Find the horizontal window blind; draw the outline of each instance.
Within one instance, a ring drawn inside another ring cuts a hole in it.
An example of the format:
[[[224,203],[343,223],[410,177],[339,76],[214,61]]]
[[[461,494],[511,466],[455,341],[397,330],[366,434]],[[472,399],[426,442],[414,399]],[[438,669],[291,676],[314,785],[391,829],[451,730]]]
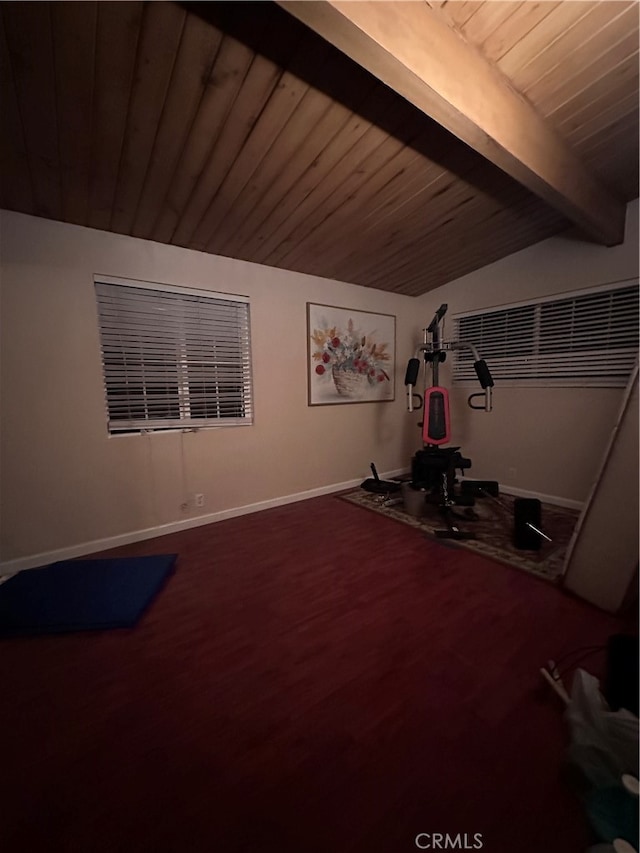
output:
[[[212,426],[246,425],[252,423],[252,398],[249,303],[244,298],[135,282],[96,280],[95,284],[98,312],[109,432],[115,433]]]
[[[459,315],[454,318],[455,335],[458,340],[474,344],[489,366],[495,380],[511,381],[515,384],[539,383],[572,386],[588,385],[618,387],[625,387],[638,353],[639,335],[638,282],[626,282],[617,285],[540,301]],[[476,381],[472,355],[462,350],[454,355],[454,383]]]

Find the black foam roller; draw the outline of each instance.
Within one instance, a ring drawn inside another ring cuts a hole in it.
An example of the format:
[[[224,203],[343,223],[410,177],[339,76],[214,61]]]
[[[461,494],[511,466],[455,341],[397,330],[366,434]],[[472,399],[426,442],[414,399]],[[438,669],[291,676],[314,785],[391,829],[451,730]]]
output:
[[[494,383],[488,367],[484,359],[474,362],[474,367],[482,388],[493,387]]]
[[[416,358],[411,358],[408,363],[405,376],[404,384],[415,386],[418,378],[420,367],[420,361]]]

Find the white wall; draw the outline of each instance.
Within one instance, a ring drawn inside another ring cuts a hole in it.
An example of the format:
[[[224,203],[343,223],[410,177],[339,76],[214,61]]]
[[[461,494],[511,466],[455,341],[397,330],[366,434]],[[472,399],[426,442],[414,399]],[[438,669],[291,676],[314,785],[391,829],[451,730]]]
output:
[[[105,546],[138,531],[168,530],[195,519],[204,510],[179,508],[196,493],[206,494],[205,518],[225,516],[249,505],[281,501],[369,476],[369,462],[375,461],[381,473],[406,469],[420,441],[416,415],[407,415],[403,383],[406,362],[420,340],[420,331],[443,301],[449,303],[451,314],[638,276],[638,201],[628,206],[626,243],[610,249],[563,238],[550,239],[416,299],[8,212],[1,212],[1,336],[0,559],[26,565],[35,554],[86,552],[86,542]],[[255,426],[147,436],[107,437],[93,283],[94,273],[246,294],[251,298],[255,409]],[[493,413],[473,412],[465,406],[467,391],[452,393],[454,440],[473,461],[470,477],[497,479],[505,486],[578,504],[586,498],[618,410],[622,389],[497,388]],[[322,407],[307,407],[306,362],[306,301],[397,315],[396,398],[394,402]],[[638,487],[633,471],[628,483]]]
[[[498,480],[505,487],[551,497],[561,502],[578,505],[586,499],[617,416],[624,389],[582,388],[523,388],[501,387],[498,383],[494,390],[494,411],[490,414],[469,410],[465,400],[471,389],[455,389],[451,395],[453,439],[473,461],[470,477]],[[624,245],[608,248],[570,238],[551,238],[454,281],[419,298],[420,315],[430,318],[442,302],[449,304],[449,315],[470,310],[492,307],[638,277],[638,200],[628,205]],[[637,490],[637,472],[630,471],[625,486]],[[450,372],[445,365],[440,381],[450,387]]]
[[[632,471],[637,473],[639,462],[638,436],[639,432],[638,377],[636,372],[628,389],[612,440],[604,457],[594,492],[590,495],[570,545],[563,583],[566,588],[609,612],[617,612],[637,594],[639,497],[636,478],[636,488],[624,488],[621,496],[621,484],[628,482]]]
[[[421,319],[415,314],[415,299],[23,215],[2,212],[2,336],[1,485],[2,561],[9,561],[64,549],[86,552],[82,544],[179,523],[200,514],[223,514],[254,503],[268,502],[370,476],[369,463],[374,460],[380,473],[407,469],[420,435],[406,410],[403,383],[405,366],[414,346]],[[249,295],[251,306],[255,423],[252,427],[222,428],[191,434],[179,433],[107,437],[93,280],[94,273]],[[396,398],[394,402],[314,407],[307,406],[306,301],[397,315]],[[206,495],[206,509],[179,508],[197,492]]]

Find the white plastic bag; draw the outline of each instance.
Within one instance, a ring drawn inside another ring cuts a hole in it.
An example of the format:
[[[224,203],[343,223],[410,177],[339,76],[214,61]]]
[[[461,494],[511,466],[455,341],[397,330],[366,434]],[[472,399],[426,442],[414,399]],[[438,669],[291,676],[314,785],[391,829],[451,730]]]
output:
[[[591,784],[597,788],[619,784],[624,773],[638,777],[639,733],[637,717],[625,709],[611,711],[600,691],[598,679],[581,669],[577,669],[572,682],[571,697],[566,714],[571,733],[570,760],[579,767]]]

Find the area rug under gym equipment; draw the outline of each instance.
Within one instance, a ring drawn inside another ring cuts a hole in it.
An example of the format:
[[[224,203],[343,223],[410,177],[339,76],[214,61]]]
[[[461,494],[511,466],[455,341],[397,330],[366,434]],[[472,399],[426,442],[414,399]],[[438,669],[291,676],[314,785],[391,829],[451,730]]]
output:
[[[133,627],[140,619],[174,569],[177,555],[168,554],[130,558],[64,560],[41,568],[21,571],[0,585],[0,637],[9,637],[99,630]]]
[[[418,529],[449,547],[461,547],[488,557],[510,566],[526,571],[551,582],[558,582],[562,574],[566,551],[579,516],[578,510],[542,503],[541,530],[553,541],[542,541],[539,551],[524,551],[516,549],[513,543],[513,503],[515,499],[511,495],[501,494],[498,499],[478,498],[473,509],[478,518],[474,522],[463,517],[455,522],[466,531],[475,533],[476,538],[465,540],[443,539],[436,536],[436,531],[447,527],[436,506],[428,507],[425,515],[417,517],[405,511],[402,502],[394,503],[398,496],[373,494],[360,488],[337,495],[341,499]],[[464,512],[463,508],[454,508],[460,515]]]

